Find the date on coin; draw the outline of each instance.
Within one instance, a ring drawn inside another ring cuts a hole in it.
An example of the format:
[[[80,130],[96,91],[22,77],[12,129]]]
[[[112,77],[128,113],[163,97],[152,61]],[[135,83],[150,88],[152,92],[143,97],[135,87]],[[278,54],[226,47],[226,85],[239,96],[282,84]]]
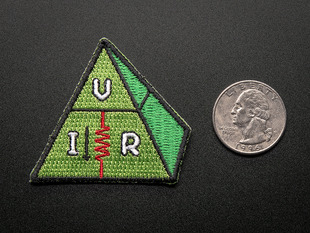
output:
[[[268,85],[258,81],[250,80],[245,80],[233,84],[225,89],[216,100],[213,111],[213,124],[215,132],[224,145],[236,152],[249,155],[254,154],[261,153],[269,149],[277,143],[284,131],[286,123],[286,110],[283,101],[277,92]]]

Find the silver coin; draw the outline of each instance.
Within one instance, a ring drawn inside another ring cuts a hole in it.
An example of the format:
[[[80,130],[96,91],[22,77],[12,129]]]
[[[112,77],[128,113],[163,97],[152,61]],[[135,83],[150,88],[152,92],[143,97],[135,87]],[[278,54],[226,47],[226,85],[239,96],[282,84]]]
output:
[[[220,95],[216,101],[213,110],[213,124],[215,132],[224,145],[236,152],[249,155],[260,153],[269,149],[278,142],[284,131],[286,123],[286,110],[283,101],[277,92],[269,86],[261,82],[253,80],[245,80],[233,84],[225,89]]]

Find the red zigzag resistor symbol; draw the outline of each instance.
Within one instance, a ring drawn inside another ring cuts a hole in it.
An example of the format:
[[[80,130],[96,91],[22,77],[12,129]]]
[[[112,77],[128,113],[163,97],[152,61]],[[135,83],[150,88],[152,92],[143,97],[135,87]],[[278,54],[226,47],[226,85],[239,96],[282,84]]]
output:
[[[103,137],[99,138],[96,138],[95,141],[97,143],[102,144],[102,146],[98,146],[93,149],[97,152],[103,153],[95,156],[95,159],[99,161],[100,161],[100,178],[104,177],[103,176],[103,161],[101,158],[101,157],[105,157],[110,155],[110,152],[106,149],[111,146],[110,145],[109,143],[103,141],[103,140],[110,139],[110,135],[103,133],[103,132],[111,130],[109,126],[105,126],[105,112],[101,112],[101,128],[100,130],[96,130],[96,135],[99,135]]]

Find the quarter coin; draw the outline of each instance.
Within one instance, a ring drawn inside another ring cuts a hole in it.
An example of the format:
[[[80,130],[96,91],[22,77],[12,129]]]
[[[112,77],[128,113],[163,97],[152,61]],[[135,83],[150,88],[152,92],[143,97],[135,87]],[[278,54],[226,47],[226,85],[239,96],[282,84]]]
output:
[[[260,153],[269,149],[278,142],[284,131],[286,123],[286,110],[283,101],[277,92],[272,88],[266,84],[255,80],[245,80],[233,84],[228,87],[220,94],[215,103],[213,110],[213,124],[215,132],[223,144],[234,151],[243,154],[250,155]]]

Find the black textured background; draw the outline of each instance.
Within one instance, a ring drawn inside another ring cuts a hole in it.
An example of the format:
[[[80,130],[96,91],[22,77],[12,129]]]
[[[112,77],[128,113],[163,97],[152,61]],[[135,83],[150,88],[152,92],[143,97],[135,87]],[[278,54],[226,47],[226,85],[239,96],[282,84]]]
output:
[[[8,1],[2,0],[0,4],[0,39],[1,147],[1,196],[0,203],[1,215],[0,232],[7,232],[165,232],[189,232],[193,231],[222,232],[305,232],[310,230],[310,141],[309,137],[310,71],[310,1],[125,1]],[[188,123],[193,130],[181,171],[179,184],[173,187],[140,185],[106,185],[102,184],[80,185],[57,185],[35,186],[28,184],[29,174],[37,161],[47,141],[101,37],[107,37],[118,47]],[[252,158],[242,157],[225,148],[217,138],[212,127],[212,108],[220,92],[230,84],[245,79],[252,79],[264,82],[274,88],[281,95],[287,110],[287,128],[282,140],[271,150],[258,157]]]

